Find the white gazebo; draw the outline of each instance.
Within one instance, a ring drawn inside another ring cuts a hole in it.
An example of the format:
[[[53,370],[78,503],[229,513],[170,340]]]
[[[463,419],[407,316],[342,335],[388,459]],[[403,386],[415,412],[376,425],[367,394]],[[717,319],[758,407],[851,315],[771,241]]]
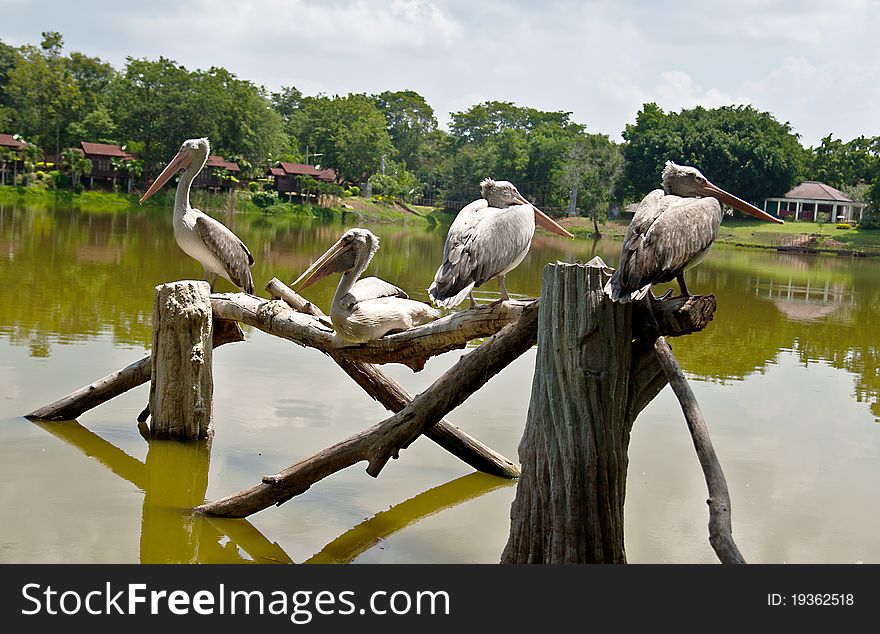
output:
[[[764,210],[769,213],[774,213],[780,217],[796,220],[805,220],[817,222],[819,213],[828,213],[831,221],[844,222],[861,221],[862,215],[868,204],[854,201],[848,196],[839,190],[824,183],[816,181],[804,181],[788,192],[782,198],[769,198],[764,200]]]

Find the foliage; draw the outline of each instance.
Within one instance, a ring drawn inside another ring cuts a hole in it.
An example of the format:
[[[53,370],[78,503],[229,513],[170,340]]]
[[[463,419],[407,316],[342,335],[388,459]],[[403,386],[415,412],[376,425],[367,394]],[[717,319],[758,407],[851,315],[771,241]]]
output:
[[[373,100],[363,94],[350,94],[344,97],[308,97],[303,100],[303,106],[293,114],[292,126],[297,130],[299,147],[304,149],[307,144],[313,151],[319,151],[322,155],[320,163],[336,168],[345,181],[360,182],[379,170],[381,157],[392,153],[394,149],[386,127],[386,121]]]
[[[758,202],[764,198],[783,194],[793,186],[803,170],[807,155],[788,123],[780,123],[770,113],[758,111],[751,106],[728,106],[714,109],[696,108],[679,112],[664,113],[655,103],[647,103],[637,115],[636,123],[627,125],[623,135],[626,142],[624,149],[623,196],[635,201],[659,186],[662,169],[667,160],[697,167],[714,183],[749,201]]]
[[[396,92],[386,91],[373,96],[375,103],[386,119],[389,136],[396,151],[397,158],[403,162],[408,170],[414,171],[425,165],[425,154],[432,140],[432,135],[437,129],[437,121],[432,108],[420,94],[410,90]]]
[[[261,209],[265,209],[273,205],[278,202],[278,195],[276,191],[272,190],[265,190],[261,191],[252,191],[252,200],[255,205]]]
[[[368,180],[375,195],[387,197],[393,200],[400,200],[411,202],[420,197],[422,193],[421,185],[413,173],[409,172],[402,162],[386,161],[386,174],[373,174]]]
[[[869,138],[860,136],[846,143],[829,135],[822,139],[819,146],[810,150],[809,178],[823,182],[839,189],[856,188],[861,183],[875,182],[880,176],[880,137]],[[864,196],[868,191],[862,190],[854,193]],[[863,197],[856,200],[866,200]]]
[[[449,200],[471,200],[479,195],[479,182],[486,177],[509,180],[515,184],[523,195],[540,204],[557,206],[568,201],[568,190],[560,181],[568,155],[573,143],[583,134],[583,126],[570,121],[570,112],[547,112],[515,106],[511,103],[490,101],[475,106],[464,112],[452,114],[451,133],[445,143],[447,159],[441,174],[445,196]]]
[[[74,148],[69,148],[64,150],[61,156],[61,167],[71,175],[74,188],[80,183],[80,176],[90,174],[93,168],[92,160],[88,159],[78,150]]]

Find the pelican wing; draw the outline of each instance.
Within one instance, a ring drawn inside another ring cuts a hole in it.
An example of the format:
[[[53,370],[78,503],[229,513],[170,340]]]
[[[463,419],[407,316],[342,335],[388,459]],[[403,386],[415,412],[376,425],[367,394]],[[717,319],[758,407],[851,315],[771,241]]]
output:
[[[254,288],[250,267],[254,264],[254,260],[246,245],[230,230],[224,225],[211,217],[201,213],[196,220],[196,229],[201,239],[208,248],[223,265],[226,271],[228,279],[248,293],[253,294]]]
[[[407,299],[408,295],[403,290],[388,282],[376,277],[367,277],[358,280],[347,294],[340,299],[340,305],[347,309],[352,309],[355,305],[366,301],[393,297]]]
[[[615,301],[628,301],[643,298],[651,284],[673,280],[686,269],[691,262],[710,247],[716,236],[721,218],[720,202],[713,198],[684,198],[672,195],[657,195],[663,190],[656,190],[643,199],[626,233],[618,267],[605,289]]]
[[[450,227],[444,250],[444,260],[437,271],[428,293],[437,304],[450,307],[460,303],[475,286],[479,286],[500,273],[506,271],[529,246],[534,233],[534,211],[529,205],[521,205],[503,209],[488,207],[487,201],[481,199],[465,207]]]

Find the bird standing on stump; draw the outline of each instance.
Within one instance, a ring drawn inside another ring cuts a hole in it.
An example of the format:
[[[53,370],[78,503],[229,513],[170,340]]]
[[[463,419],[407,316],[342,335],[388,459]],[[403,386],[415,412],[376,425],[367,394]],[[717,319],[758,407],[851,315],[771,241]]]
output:
[[[642,299],[649,293],[650,285],[677,280],[683,297],[689,295],[683,273],[704,259],[716,237],[723,215],[722,203],[760,219],[782,224],[782,221],[710,183],[697,168],[667,162],[662,174],[663,189],[653,190],[641,201],[625,235],[618,266],[604,289],[613,301],[625,303]]]
[[[210,146],[207,138],[185,140],[177,154],[168,164],[141,198],[140,203],[146,201],[180,170],[185,169],[179,181],[175,198],[173,224],[175,239],[182,250],[201,263],[212,292],[219,274],[239,288],[250,294],[255,293],[250,269],[254,261],[249,249],[231,230],[217,220],[190,206],[189,194],[192,182],[205,165],[210,152]]]

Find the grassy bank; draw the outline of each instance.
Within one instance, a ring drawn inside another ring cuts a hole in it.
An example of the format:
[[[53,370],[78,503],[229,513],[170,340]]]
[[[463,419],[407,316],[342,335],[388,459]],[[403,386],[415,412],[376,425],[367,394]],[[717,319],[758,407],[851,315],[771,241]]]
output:
[[[427,207],[407,206],[396,203],[378,202],[358,197],[339,199],[339,205],[329,207],[289,202],[279,202],[267,208],[260,208],[253,203],[249,191],[236,191],[232,195],[211,193],[203,190],[198,190],[191,193],[192,206],[207,212],[225,211],[231,208],[237,211],[259,213],[276,216],[297,216],[321,218],[343,218],[350,217],[368,222],[426,222],[434,224],[440,217],[435,209]],[[129,194],[87,190],[79,193],[63,190],[52,190],[34,187],[2,186],[0,190],[0,202],[48,205],[63,205],[94,211],[114,211],[138,206],[139,193]],[[150,207],[172,207],[174,198],[174,188],[168,188],[158,193],[144,204]]]
[[[822,252],[853,253],[859,255],[880,255],[880,229],[839,228],[834,223],[788,222],[782,225],[766,222],[726,218],[720,227],[716,243],[751,248],[798,248]],[[559,222],[578,238],[593,239],[593,224],[589,218],[564,218]],[[611,220],[598,225],[603,237],[623,240],[629,220]]]

